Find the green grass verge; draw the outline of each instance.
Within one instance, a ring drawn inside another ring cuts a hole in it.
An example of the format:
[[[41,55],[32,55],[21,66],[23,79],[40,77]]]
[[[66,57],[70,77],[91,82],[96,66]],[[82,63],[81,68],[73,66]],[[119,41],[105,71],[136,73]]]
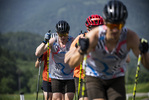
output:
[[[20,94],[0,94],[0,100],[20,100]],[[36,93],[31,93],[33,94],[24,94],[24,99],[27,100],[36,100]],[[43,100],[43,96],[42,93],[39,93],[38,96],[38,100]]]
[[[20,95],[18,94],[0,94],[0,100],[20,100]],[[147,83],[143,83],[139,84],[141,83],[137,84],[137,93],[142,93],[140,92],[145,93],[149,92],[149,82]],[[33,93],[29,94],[24,94],[24,96],[25,100],[36,100],[36,93]],[[133,88],[134,84],[130,85],[128,85],[126,86],[127,90],[127,93],[133,93]],[[38,100],[43,100],[43,94],[41,93],[39,93],[38,98]],[[136,100],[141,100],[147,98],[149,99],[149,97],[145,96],[146,97],[136,97]],[[131,96],[129,99],[130,100],[132,100]],[[75,100],[75,98],[73,99]]]
[[[142,93],[145,92],[143,93],[149,92],[149,82],[147,83],[141,83],[137,84],[136,92]],[[127,93],[133,93],[134,84],[130,84],[132,85],[127,85],[126,87]]]

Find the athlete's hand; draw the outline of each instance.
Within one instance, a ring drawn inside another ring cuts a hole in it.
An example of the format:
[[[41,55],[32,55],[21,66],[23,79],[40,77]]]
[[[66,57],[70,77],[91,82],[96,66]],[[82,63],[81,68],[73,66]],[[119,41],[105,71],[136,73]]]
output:
[[[79,38],[79,44],[82,55],[83,54],[87,53],[87,49],[89,48],[89,39],[87,38]]]
[[[83,33],[81,29],[81,32],[79,34],[80,36],[82,33],[85,38],[85,34],[88,33],[86,31],[84,32]]]
[[[139,48],[142,54],[146,53],[147,51],[148,53],[149,44],[148,46],[148,41],[146,39],[142,38],[141,37],[140,42]]]
[[[51,37],[51,35],[50,30],[45,34],[44,39],[44,41],[48,42]]]
[[[38,56],[38,61],[42,61],[43,53],[39,58]]]

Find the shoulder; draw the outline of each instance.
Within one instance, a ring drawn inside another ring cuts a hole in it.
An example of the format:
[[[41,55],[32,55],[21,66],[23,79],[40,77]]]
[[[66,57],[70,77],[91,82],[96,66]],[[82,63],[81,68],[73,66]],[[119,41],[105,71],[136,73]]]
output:
[[[127,44],[129,49],[134,47],[135,46],[139,45],[139,38],[137,34],[133,31],[129,29],[127,29],[127,37],[126,41],[127,39]]]
[[[49,41],[50,44],[53,44],[56,40],[57,37],[53,37],[55,38],[51,38]]]
[[[86,37],[94,39],[94,38],[98,38],[99,33],[100,29],[100,26],[97,27],[88,32],[88,35],[87,33]]]
[[[75,47],[76,43],[78,43],[80,37],[83,37],[83,34],[81,34],[77,36],[72,43],[70,48]]]
[[[127,29],[127,41],[137,41],[135,40],[139,38],[137,34],[133,31],[129,29]]]

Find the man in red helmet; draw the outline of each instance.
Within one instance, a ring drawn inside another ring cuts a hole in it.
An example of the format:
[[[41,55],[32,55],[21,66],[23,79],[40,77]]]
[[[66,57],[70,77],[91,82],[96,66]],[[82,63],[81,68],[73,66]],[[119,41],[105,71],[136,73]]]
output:
[[[88,32],[94,28],[100,25],[103,25],[103,18],[99,15],[96,14],[89,16],[86,20],[85,24],[87,28],[87,30]],[[78,42],[79,38],[83,37],[87,34],[86,33],[78,35],[71,45],[70,50],[69,50],[67,54],[66,52],[65,58],[65,62],[67,62],[67,60],[72,54],[73,50],[75,50]],[[78,86],[80,73],[80,66],[83,66],[81,64],[75,68],[74,71],[75,84],[76,92],[78,92]],[[82,88],[80,88],[79,94],[78,98],[79,96],[79,100],[82,100],[83,98],[81,90],[82,92]],[[84,78],[83,73],[83,69],[81,72],[82,72],[81,77],[81,86],[79,87],[82,87],[82,83]],[[84,93],[85,92],[84,96],[84,100],[88,100],[87,96],[87,92],[85,89]]]
[[[137,58],[141,55],[142,57],[141,62],[144,67],[148,69],[149,69],[149,61],[148,44],[147,40],[143,39],[140,39],[136,33],[129,29],[125,27],[124,27],[128,14],[126,7],[121,1],[115,0],[110,0],[105,6],[103,10],[104,25],[98,26],[99,27],[93,29],[89,32],[88,33],[85,38],[79,38],[79,44],[75,50],[74,48],[73,54],[67,59],[67,63],[73,68],[77,66],[82,62],[84,55],[88,55],[86,62],[86,82],[87,92],[89,100],[126,100],[125,82],[126,60],[128,54],[131,49],[132,51]]]

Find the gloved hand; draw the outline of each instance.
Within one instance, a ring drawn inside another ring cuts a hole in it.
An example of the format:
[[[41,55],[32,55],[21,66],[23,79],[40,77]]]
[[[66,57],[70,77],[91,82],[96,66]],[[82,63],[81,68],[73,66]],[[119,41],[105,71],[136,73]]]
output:
[[[86,31],[84,32],[83,33],[81,29],[81,32],[79,34],[80,36],[82,33],[85,38],[85,34],[88,33]]]
[[[142,39],[141,37],[140,42],[139,48],[142,54],[147,53],[145,52],[149,52],[148,51],[149,46],[147,40],[143,38]]]
[[[50,30],[45,34],[43,43],[47,44],[47,43],[51,37],[51,35]]]
[[[84,54],[87,53],[87,49],[89,48],[89,39],[87,38],[79,38],[79,42],[80,50],[83,51],[79,53],[82,54],[80,53]]]
[[[51,33],[49,32],[47,32],[44,37],[45,42],[46,41],[50,41],[49,40],[51,37]]]
[[[80,31],[79,35],[82,34],[83,34],[81,29],[81,33]]]

